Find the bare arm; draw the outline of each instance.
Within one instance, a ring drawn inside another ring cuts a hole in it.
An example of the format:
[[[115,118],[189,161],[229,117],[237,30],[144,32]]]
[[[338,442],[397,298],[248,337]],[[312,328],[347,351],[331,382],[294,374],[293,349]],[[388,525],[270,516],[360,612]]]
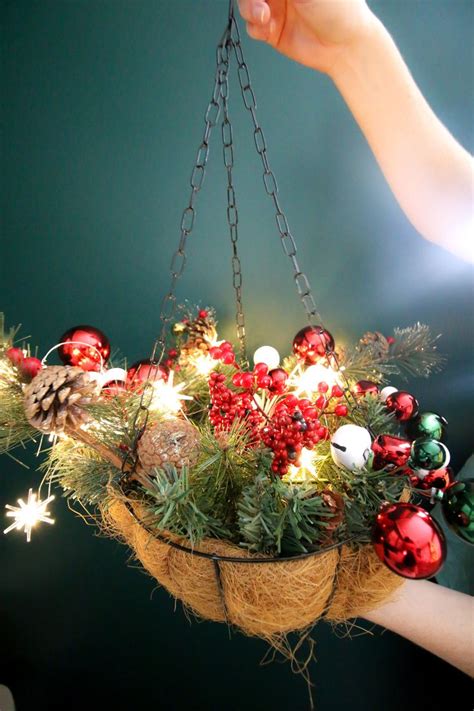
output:
[[[437,118],[419,90],[387,30],[362,0],[239,0],[249,35],[266,42],[291,58],[329,75],[342,95],[364,134],[399,204],[412,224],[422,235],[465,259],[474,261],[473,160]]]
[[[407,580],[403,587],[395,594],[393,600],[367,614],[366,619],[393,631],[438,656],[469,675],[474,676],[474,599],[468,595],[425,581],[415,581]]]

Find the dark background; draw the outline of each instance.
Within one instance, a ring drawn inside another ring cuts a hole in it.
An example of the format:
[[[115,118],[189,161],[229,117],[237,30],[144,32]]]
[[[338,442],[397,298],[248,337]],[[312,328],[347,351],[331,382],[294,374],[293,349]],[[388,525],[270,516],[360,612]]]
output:
[[[3,2],[3,168],[0,303],[11,325],[21,322],[42,356],[67,327],[84,321],[99,326],[131,361],[147,355],[158,328],[158,310],[168,282],[167,268],[178,237],[181,212],[188,198],[188,178],[201,133],[214,70],[214,48],[226,22],[227,0],[40,0]],[[305,684],[285,666],[258,667],[266,645],[235,634],[230,642],[225,627],[207,623],[189,625],[181,608],[139,571],[126,567],[127,549],[97,536],[58,499],[54,503],[55,527],[42,526],[28,546],[19,534],[0,539],[0,682],[12,687],[19,711],[75,708],[248,710],[307,709]],[[400,211],[354,121],[330,81],[243,37],[272,162],[304,266],[313,284],[324,320],[339,342],[355,339],[368,329],[390,333],[392,328],[423,321],[443,336],[439,348],[450,357],[445,373],[411,384],[424,409],[439,411],[449,419],[453,467],[458,470],[471,451],[472,405],[473,284],[471,267],[418,236]],[[318,663],[312,667],[318,709],[440,709],[440,686],[448,690],[457,709],[467,708],[468,677],[391,633],[342,638],[321,624],[316,630]],[[247,114],[241,107],[234,74],[230,105],[235,124],[236,177],[248,331],[251,348],[269,342],[285,353],[304,319],[278,239],[270,203],[265,195]],[[464,145],[472,151],[472,55],[473,3],[469,0],[391,0],[371,4],[393,34],[418,83],[437,114]],[[232,337],[233,300],[225,209],[225,185],[220,149],[211,150],[209,173],[199,199],[197,225],[189,245],[189,264],[179,292],[180,298],[217,306],[224,337]],[[33,453],[24,454],[29,471],[4,456],[1,465],[0,508],[40,481]]]

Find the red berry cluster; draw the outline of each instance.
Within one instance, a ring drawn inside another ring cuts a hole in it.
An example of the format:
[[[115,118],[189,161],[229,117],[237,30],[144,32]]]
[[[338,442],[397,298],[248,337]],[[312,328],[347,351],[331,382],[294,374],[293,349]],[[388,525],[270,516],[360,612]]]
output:
[[[227,365],[235,364],[235,356],[232,345],[229,341],[224,341],[216,346],[214,346],[209,349],[209,353],[214,360],[220,361]]]
[[[7,350],[5,354],[9,361],[17,368],[22,379],[28,382],[34,378],[42,368],[42,363],[37,357],[25,357],[22,349],[16,347],[12,347]]]
[[[287,473],[290,465],[298,466],[301,452],[303,448],[311,449],[322,439],[327,439],[329,435],[329,430],[320,423],[318,410],[309,399],[300,399],[293,395],[289,395],[276,406],[274,414],[271,419],[262,429],[261,434],[264,444],[274,452],[274,457],[272,465],[272,470],[281,476]]]
[[[255,442],[258,438],[258,431],[261,425],[263,419],[255,404],[249,391],[237,392],[230,389],[226,384],[226,376],[213,371],[210,376],[209,383],[211,402],[209,417],[212,424],[217,430],[229,430],[235,420],[238,419],[244,420],[248,426],[249,431],[252,435],[251,440]]]
[[[318,386],[319,397],[315,401],[314,405],[319,409],[321,414],[325,410],[326,410],[331,401],[339,399],[343,397],[344,391],[337,385],[332,386],[330,394],[328,396],[329,386],[326,382],[321,382]],[[339,403],[334,406],[334,409],[331,413],[327,412],[324,414],[333,414],[339,417],[347,416],[348,412],[348,407],[344,404]]]
[[[252,371],[248,372],[240,371],[234,374],[232,381],[236,387],[242,387],[247,390],[263,389],[267,389],[272,393],[282,395],[285,391],[288,378],[287,372],[282,368],[276,368],[270,371],[265,363],[257,363]]]
[[[177,362],[179,355],[179,350],[173,348],[168,351],[167,358],[164,363],[167,368],[172,369],[176,371],[180,371],[180,367]]]

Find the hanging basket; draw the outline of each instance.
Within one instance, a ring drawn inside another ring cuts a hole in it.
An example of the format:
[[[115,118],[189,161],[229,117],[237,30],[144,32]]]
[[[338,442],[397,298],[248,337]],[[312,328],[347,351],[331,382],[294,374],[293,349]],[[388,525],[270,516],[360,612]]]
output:
[[[380,605],[398,589],[404,581],[380,562],[371,546],[338,545],[327,550],[290,558],[270,558],[268,563],[260,556],[250,554],[233,544],[221,540],[204,539],[195,550],[189,549],[189,541],[168,533],[157,537],[140,517],[140,510],[117,498],[111,502],[104,516],[109,528],[128,545],[148,573],[171,594],[201,618],[233,625],[246,634],[270,640],[290,632],[304,630],[321,618],[337,623],[362,615]]]

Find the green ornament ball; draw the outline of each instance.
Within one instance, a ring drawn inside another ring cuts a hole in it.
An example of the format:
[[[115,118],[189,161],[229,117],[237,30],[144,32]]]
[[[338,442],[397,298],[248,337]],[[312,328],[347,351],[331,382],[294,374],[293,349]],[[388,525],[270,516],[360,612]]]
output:
[[[474,479],[468,479],[455,482],[448,487],[444,493],[442,501],[443,512],[446,520],[451,529],[462,539],[470,544],[474,544]]]
[[[442,440],[446,433],[447,426],[448,424],[446,419],[437,413],[431,412],[424,412],[409,420],[406,427],[407,434],[410,439],[427,438],[438,440]]]
[[[421,438],[415,440],[412,444],[409,465],[414,469],[435,470],[448,465],[450,460],[450,453],[446,446],[442,443],[434,439],[428,438]]]

